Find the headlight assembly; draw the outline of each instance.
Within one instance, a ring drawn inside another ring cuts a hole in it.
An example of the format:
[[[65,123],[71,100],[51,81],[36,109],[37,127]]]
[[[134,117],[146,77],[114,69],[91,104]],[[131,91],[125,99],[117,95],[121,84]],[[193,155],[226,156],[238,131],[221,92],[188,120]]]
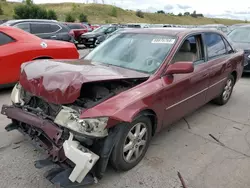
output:
[[[54,121],[56,123],[62,126],[74,131],[82,134],[85,135],[96,137],[104,137],[108,135],[108,132],[106,128],[105,128],[107,124],[108,120],[108,117],[101,117],[93,118],[79,119],[79,113],[74,110],[68,107],[63,107],[63,109],[59,112]]]

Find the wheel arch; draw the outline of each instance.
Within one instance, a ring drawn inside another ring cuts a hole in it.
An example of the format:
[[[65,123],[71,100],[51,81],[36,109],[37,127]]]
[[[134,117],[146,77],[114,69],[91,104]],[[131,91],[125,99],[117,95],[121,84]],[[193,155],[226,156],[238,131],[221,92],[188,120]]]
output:
[[[238,77],[237,72],[235,69],[231,74],[234,78],[234,82],[238,81],[237,80],[237,75]]]
[[[152,136],[154,136],[156,132],[158,123],[158,119],[156,113],[151,109],[144,109],[138,113],[134,116],[133,120],[142,116],[145,116],[149,118],[152,124]]]
[[[33,60],[44,59],[54,59],[52,57],[48,56],[38,56],[40,57],[33,58]]]

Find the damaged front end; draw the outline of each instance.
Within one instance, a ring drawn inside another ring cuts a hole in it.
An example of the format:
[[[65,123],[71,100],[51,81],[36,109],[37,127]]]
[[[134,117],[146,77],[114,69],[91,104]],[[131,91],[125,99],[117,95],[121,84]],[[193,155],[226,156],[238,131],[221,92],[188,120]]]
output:
[[[46,173],[46,177],[53,183],[57,183],[64,187],[75,185],[84,185],[94,183],[103,176],[113,147],[116,142],[117,132],[117,127],[109,130],[106,127],[110,120],[109,117],[103,117],[80,119],[80,112],[89,107],[96,105],[105,99],[106,95],[110,97],[109,93],[99,92],[99,96],[95,96],[100,100],[91,100],[91,97],[83,96],[71,104],[60,105],[47,102],[40,97],[35,96],[24,90],[20,84],[17,84],[12,91],[11,98],[13,104],[9,106],[3,105],[1,113],[11,119],[12,119],[12,123],[7,126],[5,130],[10,131],[16,129],[18,130],[28,137],[38,147],[46,151],[50,158],[43,160],[35,161],[35,166],[38,168],[57,163],[60,168],[54,168]],[[91,92],[89,88],[92,97],[94,95]]]

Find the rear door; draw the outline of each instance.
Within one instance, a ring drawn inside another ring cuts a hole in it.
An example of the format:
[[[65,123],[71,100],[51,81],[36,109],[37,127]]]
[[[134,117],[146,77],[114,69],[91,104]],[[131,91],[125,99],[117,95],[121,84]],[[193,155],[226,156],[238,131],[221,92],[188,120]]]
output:
[[[31,33],[34,34],[39,37],[45,39],[58,39],[57,33],[63,28],[57,24],[51,23],[39,23],[35,22],[37,23],[31,23]]]
[[[232,69],[232,58],[234,55],[234,51],[228,45],[227,48],[223,36],[217,33],[209,32],[208,32],[203,35],[206,47],[206,54],[209,66],[210,66],[209,81],[209,85],[206,102],[207,100],[207,102],[213,99],[221,93],[223,87],[224,87],[226,80]]]

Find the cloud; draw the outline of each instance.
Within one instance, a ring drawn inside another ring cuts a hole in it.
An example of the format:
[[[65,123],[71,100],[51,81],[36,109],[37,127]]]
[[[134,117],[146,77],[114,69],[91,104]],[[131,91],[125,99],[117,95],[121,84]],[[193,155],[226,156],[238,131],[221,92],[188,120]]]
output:
[[[187,5],[183,5],[177,4],[177,7],[180,9],[185,9],[183,10],[188,9],[193,7]]]
[[[164,10],[172,10],[174,7],[172,5],[168,4],[164,6]]]

